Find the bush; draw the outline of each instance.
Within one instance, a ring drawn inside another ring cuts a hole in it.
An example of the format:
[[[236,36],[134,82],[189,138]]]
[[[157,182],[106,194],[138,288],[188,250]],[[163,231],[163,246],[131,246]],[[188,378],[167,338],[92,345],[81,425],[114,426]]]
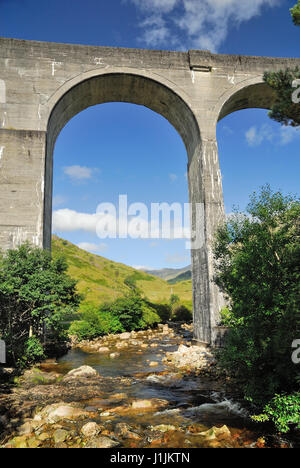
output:
[[[163,304],[165,303],[160,304],[152,303],[151,306],[156,312],[159,317],[159,322],[165,322],[171,319],[171,306],[168,304]]]
[[[40,361],[45,358],[44,349],[41,343],[36,336],[32,336],[25,342],[24,347],[23,355],[18,359],[17,364],[18,368],[23,368],[29,365],[31,365],[35,363]]]
[[[69,334],[77,336],[79,340],[91,339],[111,333],[113,334],[151,327],[160,322],[160,318],[155,309],[148,301],[143,299],[138,294],[132,294],[118,299],[113,302],[104,304],[97,308],[95,305],[86,305],[81,310],[81,320],[73,322],[69,329]]]
[[[69,335],[75,335],[80,340],[91,340],[97,337],[112,333],[116,333],[125,331],[117,317],[113,315],[113,314],[108,303],[100,307],[86,303],[82,308],[80,312],[81,320],[72,323],[69,329]]]
[[[26,243],[15,250],[8,250],[0,259],[0,326],[1,334],[6,343],[8,364],[16,365],[20,362],[24,364],[24,360],[27,355],[30,363],[30,354],[34,340],[27,341],[32,332],[40,343],[43,339],[45,322],[50,328],[56,340],[62,339],[64,335],[61,323],[64,311],[68,307],[75,310],[79,303],[80,297],[76,291],[76,282],[66,274],[67,264],[63,258],[51,259],[49,252],[32,246]]]
[[[298,390],[297,377],[297,367],[291,360],[291,346],[299,329],[298,315],[299,297],[299,273],[300,255],[299,234],[300,202],[293,197],[285,197],[280,193],[273,193],[267,185],[259,195],[253,195],[247,209],[249,216],[237,212],[218,233],[215,247],[216,273],[216,282],[230,300],[230,306],[225,318],[229,331],[226,338],[224,350],[221,351],[220,361],[230,374],[238,378],[245,397],[261,409],[277,394],[284,392],[290,394]]]
[[[188,308],[183,305],[178,305],[173,308],[171,318],[172,321],[181,321],[188,322],[192,320],[193,318],[192,313]]]
[[[284,433],[288,432],[291,424],[295,424],[299,430],[300,428],[300,392],[289,395],[284,394],[280,395],[277,395],[266,405],[262,414],[252,417],[252,419],[258,422],[272,421],[276,427],[279,431]]]
[[[140,328],[146,329],[145,328],[153,327],[159,323],[161,322],[160,317],[157,312],[156,308],[151,304],[146,301],[143,301],[142,310],[142,318],[140,324]]]

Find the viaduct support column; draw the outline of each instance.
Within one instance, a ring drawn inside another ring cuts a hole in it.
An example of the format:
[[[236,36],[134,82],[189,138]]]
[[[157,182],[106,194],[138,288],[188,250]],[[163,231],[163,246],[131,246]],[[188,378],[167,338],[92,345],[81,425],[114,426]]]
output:
[[[46,133],[42,131],[36,131],[5,129],[0,129],[0,211],[1,215],[0,238],[0,245],[3,250],[14,248],[27,241],[39,247],[43,247],[43,224],[44,202],[44,162]]]
[[[218,340],[218,331],[216,327],[219,321],[219,313],[225,303],[223,296],[213,281],[214,273],[213,250],[214,235],[218,227],[225,220],[221,175],[219,166],[218,149],[215,134],[208,132],[201,132],[202,145],[199,156],[195,156],[190,163],[188,168],[189,180],[190,200],[192,204],[192,239],[196,233],[196,245],[192,240],[192,264],[193,286],[194,318],[194,337],[197,341],[209,344],[215,344]]]

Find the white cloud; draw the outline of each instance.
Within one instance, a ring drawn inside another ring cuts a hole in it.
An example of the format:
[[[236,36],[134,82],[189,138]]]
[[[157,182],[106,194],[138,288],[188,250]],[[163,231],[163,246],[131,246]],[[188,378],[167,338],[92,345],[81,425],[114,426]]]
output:
[[[157,47],[161,44],[167,42],[168,38],[170,38],[170,32],[167,27],[165,22],[161,16],[152,16],[147,18],[142,22],[140,26],[145,30],[143,38],[147,46]]]
[[[176,174],[172,173],[170,173],[169,176],[170,180],[173,182],[177,181],[178,177]]]
[[[77,181],[91,179],[93,173],[93,169],[90,168],[77,165],[72,166],[64,167],[64,173],[73,180]]]
[[[116,213],[98,212],[93,214],[85,213],[81,213],[74,210],[66,209],[59,209],[53,212],[52,220],[53,232],[73,232],[79,230],[96,234],[102,239],[108,238],[117,238],[119,233],[128,233],[128,237],[135,238],[140,238],[149,239],[151,232],[152,238],[179,239],[184,239],[189,238],[189,227],[178,225],[160,223],[156,226],[151,226],[151,221],[138,215],[134,215],[128,219],[118,217]],[[167,228],[170,227],[170,232]]]
[[[174,8],[180,1],[181,0],[132,0],[132,1],[136,6],[142,10],[147,11],[151,11],[155,10],[159,12],[166,13],[167,13],[171,12]]]
[[[285,145],[290,143],[296,139],[298,139],[300,136],[300,129],[296,127],[286,126],[282,126],[280,129],[280,143],[281,145]]]
[[[107,250],[108,247],[106,243],[97,244],[85,242],[82,242],[76,245],[81,249],[91,252],[98,252]]]
[[[295,139],[300,137],[300,133],[299,128],[297,128],[286,126],[278,126],[277,129],[273,128],[268,124],[264,124],[259,127],[255,126],[250,127],[245,134],[246,140],[249,146],[253,147],[260,146],[263,142],[267,141],[277,145],[286,145],[290,143]]]
[[[258,128],[256,126],[252,126],[245,134],[247,142],[249,146],[257,146],[261,145],[263,141],[272,141],[274,137],[274,133],[272,128],[269,124],[264,124]]]
[[[70,232],[80,230],[95,233],[96,231],[97,222],[99,221],[99,215],[95,214],[81,213],[68,209],[61,209],[53,212],[53,220],[52,218],[54,232]]]
[[[170,45],[182,48],[182,40],[178,38],[182,34],[185,49],[193,48],[204,49],[208,49],[213,52],[217,50],[221,44],[226,38],[229,31],[230,27],[237,27],[242,23],[251,19],[261,14],[263,7],[274,7],[279,4],[282,0],[252,0],[248,2],[244,0],[129,0],[138,8],[145,19],[139,24],[143,29],[143,35],[141,39],[149,46],[155,47],[159,45],[165,46]]]
[[[136,265],[132,265],[132,269],[133,267],[134,269],[143,271],[146,270],[152,270],[153,268],[145,266]]]

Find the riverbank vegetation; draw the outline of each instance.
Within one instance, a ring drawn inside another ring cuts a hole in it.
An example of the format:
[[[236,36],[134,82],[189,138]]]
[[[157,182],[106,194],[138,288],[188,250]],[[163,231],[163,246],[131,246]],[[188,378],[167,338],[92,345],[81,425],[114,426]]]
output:
[[[300,418],[299,367],[292,360],[292,345],[299,332],[299,321],[300,207],[299,199],[272,192],[269,186],[264,186],[259,194],[253,194],[248,205],[246,214],[236,212],[218,232],[215,248],[215,256],[217,273],[215,281],[228,298],[228,307],[223,315],[223,323],[229,327],[224,349],[219,354],[220,364],[239,381],[245,398],[252,403],[254,411],[262,413],[254,419],[258,421],[272,420],[280,431],[287,431],[290,423],[296,424],[300,429]]]
[[[76,310],[82,297],[76,292],[76,282],[66,274],[67,264],[63,258],[52,259],[48,251],[25,244],[16,249],[8,251],[0,257],[0,338],[6,342],[6,352],[7,364],[21,368],[36,361],[41,360],[44,356],[43,342],[46,328],[51,332],[53,342],[61,342],[67,339],[63,324],[66,315],[72,310]]]

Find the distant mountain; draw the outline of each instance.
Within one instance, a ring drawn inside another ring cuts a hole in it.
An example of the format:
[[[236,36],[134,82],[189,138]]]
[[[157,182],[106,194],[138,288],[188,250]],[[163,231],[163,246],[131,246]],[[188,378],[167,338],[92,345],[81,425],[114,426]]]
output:
[[[192,278],[192,274],[191,270],[188,270],[184,272],[171,279],[170,279],[166,281],[170,284],[175,284],[184,281],[191,280]]]
[[[187,267],[175,269],[173,268],[167,268],[156,270],[141,270],[148,274],[158,277],[166,281],[172,280],[180,275],[185,273],[187,272],[191,272],[191,265],[188,265]],[[190,277],[188,278],[191,278],[191,274]]]
[[[52,253],[54,257],[61,255],[65,257],[68,263],[68,272],[70,276],[78,281],[77,287],[79,292],[83,294],[85,298],[83,302],[88,303],[100,304],[114,300],[118,297],[123,296],[130,291],[129,283],[133,281],[136,285],[149,300],[155,303],[165,303],[169,302],[171,294],[176,294],[185,305],[192,307],[192,290],[191,281],[182,281],[173,285],[168,284],[168,282],[161,278],[108,259],[88,252],[67,241],[53,235],[52,240]],[[181,270],[171,270],[170,274],[178,275]]]

